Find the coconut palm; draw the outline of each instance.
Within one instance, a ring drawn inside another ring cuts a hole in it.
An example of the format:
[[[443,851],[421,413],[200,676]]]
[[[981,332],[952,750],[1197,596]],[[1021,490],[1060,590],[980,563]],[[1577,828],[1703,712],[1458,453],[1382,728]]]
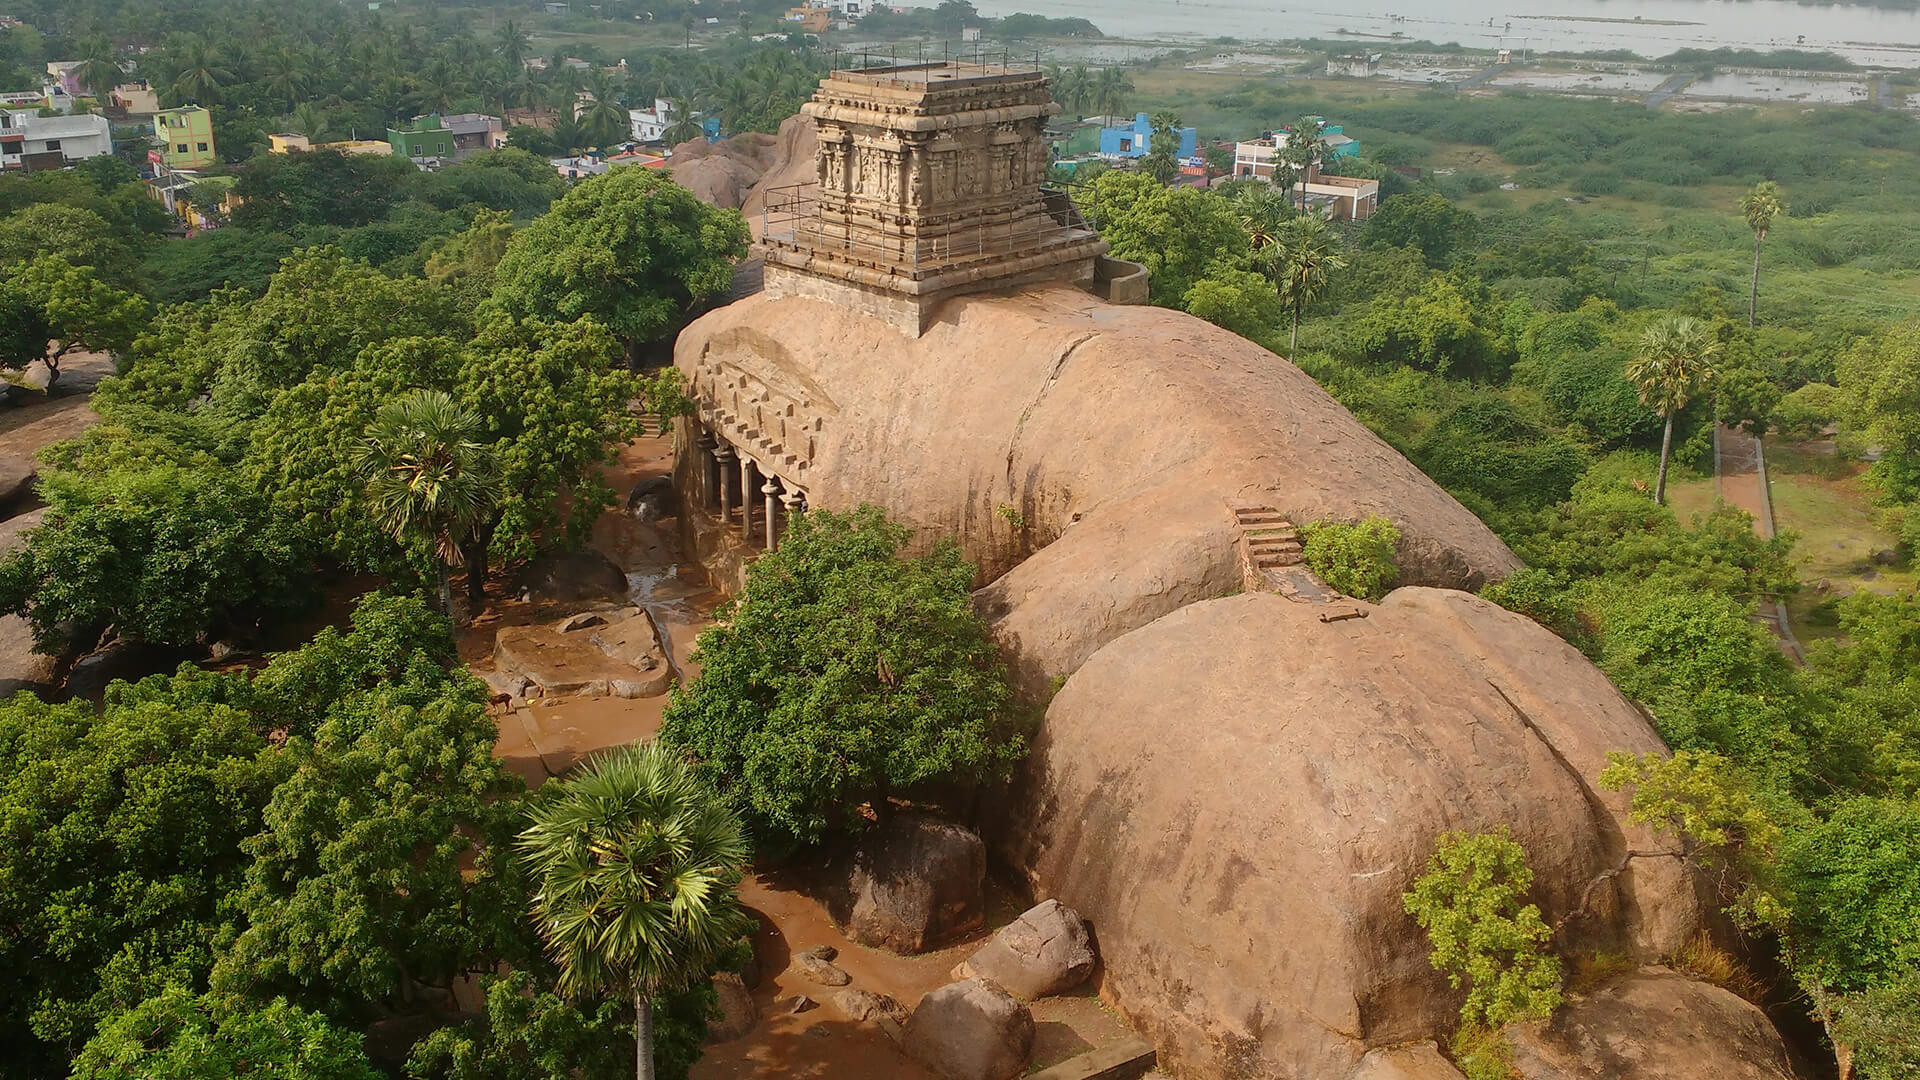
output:
[[[706,978],[718,954],[750,928],[735,893],[749,851],[740,820],[670,752],[656,744],[626,746],[597,758],[575,777],[547,783],[530,813],[531,823],[519,836],[519,848],[538,884],[532,915],[559,974],[560,990],[580,998],[618,992],[630,997],[635,1008],[636,1074],[639,1080],[653,1080],[651,997]]]
[[[623,141],[630,131],[629,115],[625,106],[620,103],[618,89],[614,80],[603,72],[595,70],[589,79],[586,93],[592,98],[579,113],[578,119],[584,132],[596,145],[603,146]]]
[[[1762,245],[1775,218],[1788,212],[1779,186],[1770,180],[1757,184],[1742,197],[1740,207],[1743,215],[1755,235],[1756,241],[1750,292],[1749,326],[1754,327],[1756,320],[1758,278],[1760,273]]]
[[[90,39],[84,49],[82,59],[74,73],[76,82],[94,97],[104,99],[120,82],[124,75],[111,43],[107,38],[102,36]]]
[[[1104,115],[1111,117],[1124,107],[1127,100],[1135,91],[1134,84],[1123,68],[1107,66],[1092,78],[1088,93],[1096,108]]]
[[[303,102],[293,110],[289,118],[289,128],[307,136],[312,143],[323,143],[329,140],[330,126],[326,113],[309,102]]]
[[[478,416],[458,406],[448,394],[435,390],[416,390],[379,409],[356,461],[367,482],[371,514],[377,527],[403,544],[428,548],[436,571],[442,608],[452,615],[449,567],[459,560],[499,500],[502,485],[493,448],[479,441],[482,429]],[[470,596],[484,585],[484,561],[477,569],[469,559]]]
[[[308,59],[282,42],[267,50],[261,58],[261,75],[257,83],[261,90],[278,101],[285,102],[290,110],[307,95],[311,69]]]
[[[515,67],[521,67],[531,45],[530,38],[514,20],[508,20],[499,27],[494,38],[495,50],[510,64]]]
[[[1272,242],[1261,251],[1262,260],[1281,300],[1289,309],[1292,321],[1289,356],[1296,355],[1298,327],[1304,309],[1327,290],[1333,273],[1346,268],[1347,262],[1341,254],[1339,237],[1325,219],[1316,214],[1299,214],[1285,220],[1273,231]]]
[[[704,136],[705,132],[700,120],[694,113],[691,104],[685,99],[669,99],[669,113],[675,120],[663,130],[662,141],[669,147]]]
[[[210,104],[219,101],[221,87],[234,81],[235,74],[226,67],[219,51],[203,39],[190,38],[182,46],[176,59],[176,72],[170,88],[171,94],[177,101]]]
[[[1091,82],[1091,77],[1084,65],[1068,68],[1055,68],[1051,77],[1054,99],[1078,121],[1084,114],[1084,108]]]
[[[1675,414],[1685,406],[1700,386],[1713,377],[1710,362],[1720,345],[1705,322],[1686,316],[1670,316],[1644,330],[1635,355],[1628,363],[1626,375],[1638,390],[1641,401],[1653,408],[1665,421],[1655,492],[1656,506],[1663,503]]]

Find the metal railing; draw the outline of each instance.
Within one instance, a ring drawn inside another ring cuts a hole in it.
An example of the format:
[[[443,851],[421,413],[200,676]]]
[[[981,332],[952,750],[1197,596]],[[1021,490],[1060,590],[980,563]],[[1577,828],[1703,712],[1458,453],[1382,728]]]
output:
[[[974,43],[973,47],[955,49],[950,42],[942,42],[936,52],[923,41],[906,48],[895,46],[883,52],[875,49],[836,51],[829,55],[829,65],[832,72],[853,74],[878,73],[890,68],[921,68],[939,65],[957,65],[973,69],[974,76],[1040,72],[1045,70],[1038,49],[1029,56],[1015,53],[1007,49],[990,50],[984,44]]]
[[[844,260],[917,277],[975,263],[1014,257],[1067,240],[1094,236],[1096,225],[1092,189],[1082,186],[1040,189],[1043,213],[1016,220],[965,225],[924,235],[885,228],[876,234],[823,218],[815,184],[800,184],[769,190],[763,203],[760,234],[763,242],[834,254]]]

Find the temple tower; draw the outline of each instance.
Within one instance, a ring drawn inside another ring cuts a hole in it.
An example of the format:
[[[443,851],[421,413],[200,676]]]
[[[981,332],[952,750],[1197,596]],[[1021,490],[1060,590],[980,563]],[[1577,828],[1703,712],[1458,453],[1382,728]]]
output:
[[[991,63],[945,61],[832,72],[802,109],[814,122],[818,138],[817,182],[770,192],[761,236],[766,253],[766,286],[769,293],[814,296],[873,314],[915,337],[922,333],[940,302],[957,295],[1055,279],[1091,286],[1104,244],[1062,195],[1049,200],[1041,188],[1049,160],[1043,125],[1057,110],[1042,71]]]

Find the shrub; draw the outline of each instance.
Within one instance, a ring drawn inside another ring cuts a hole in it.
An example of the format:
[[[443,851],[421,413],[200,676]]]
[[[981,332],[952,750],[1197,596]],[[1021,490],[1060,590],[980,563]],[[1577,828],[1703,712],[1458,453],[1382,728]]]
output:
[[[1514,1020],[1546,1019],[1562,1001],[1560,960],[1546,950],[1552,934],[1535,904],[1523,903],[1534,881],[1525,851],[1504,825],[1491,833],[1445,833],[1425,872],[1402,897],[1405,908],[1425,930],[1432,945],[1431,966],[1447,975],[1450,985],[1468,990],[1461,1012],[1464,1027],[1483,1025],[1496,1029]]]
[[[1350,596],[1371,600],[1382,598],[1398,576],[1394,550],[1401,535],[1393,523],[1384,517],[1371,516],[1357,524],[1327,521],[1314,522],[1303,529],[1305,559],[1309,567],[1331,587]]]

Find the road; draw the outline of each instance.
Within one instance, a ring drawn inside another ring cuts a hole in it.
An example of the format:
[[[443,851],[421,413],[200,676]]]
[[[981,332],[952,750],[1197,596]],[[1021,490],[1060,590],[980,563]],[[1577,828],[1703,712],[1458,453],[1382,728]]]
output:
[[[1698,73],[1688,72],[1674,75],[1668,78],[1652,91],[1645,100],[1646,107],[1650,110],[1658,109],[1698,77]]]
[[[1752,516],[1755,533],[1764,539],[1774,538],[1776,530],[1767,478],[1762,439],[1722,424],[1715,432],[1716,484],[1719,498],[1746,511]],[[1782,649],[1797,663],[1805,664],[1804,652],[1793,634],[1785,606],[1778,601],[1762,599],[1757,616],[1780,641]]]

